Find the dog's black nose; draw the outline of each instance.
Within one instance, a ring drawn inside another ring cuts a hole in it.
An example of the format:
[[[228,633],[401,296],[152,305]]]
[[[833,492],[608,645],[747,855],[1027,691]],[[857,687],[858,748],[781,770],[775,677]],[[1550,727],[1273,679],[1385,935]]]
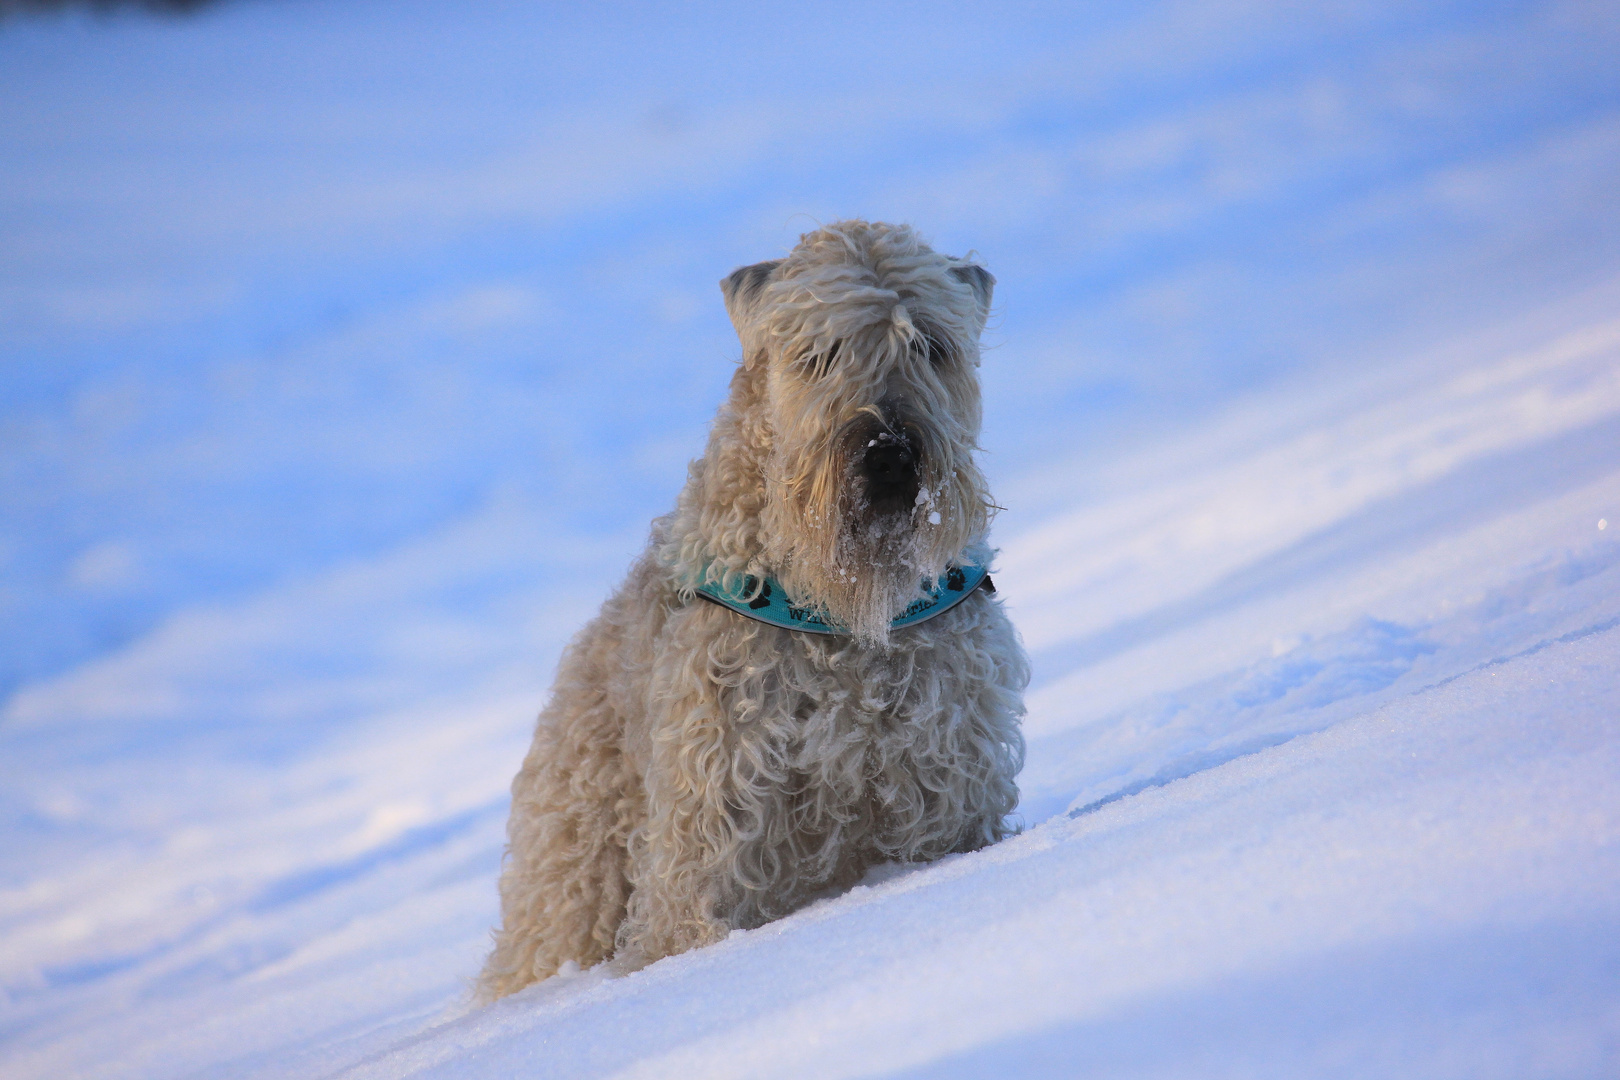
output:
[[[915,456],[909,447],[895,440],[885,439],[868,448],[863,460],[864,470],[869,481],[880,486],[908,484],[915,478]]]

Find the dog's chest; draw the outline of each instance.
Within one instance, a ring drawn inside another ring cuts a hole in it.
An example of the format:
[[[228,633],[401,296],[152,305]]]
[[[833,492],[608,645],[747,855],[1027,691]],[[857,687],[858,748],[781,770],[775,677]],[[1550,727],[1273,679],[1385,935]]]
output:
[[[913,742],[930,743],[938,725],[952,723],[972,696],[973,670],[983,668],[983,620],[973,613],[981,606],[972,599],[929,623],[899,631],[890,648],[863,647],[847,637],[798,633],[755,622],[714,604],[696,603],[671,613],[653,669],[651,730],[686,731],[712,722],[724,730],[715,735],[732,750],[751,746],[788,759],[847,757],[877,745],[888,755]]]

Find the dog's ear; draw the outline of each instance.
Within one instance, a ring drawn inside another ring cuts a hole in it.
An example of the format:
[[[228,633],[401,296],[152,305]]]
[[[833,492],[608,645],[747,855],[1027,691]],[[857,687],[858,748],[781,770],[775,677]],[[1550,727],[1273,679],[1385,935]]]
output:
[[[738,268],[720,282],[727,312],[744,346],[746,364],[754,359],[749,353],[752,346],[752,325],[759,301],[773,273],[783,260],[774,260]]]
[[[977,299],[981,320],[988,317],[996,278],[989,271],[974,263],[962,262],[951,267],[949,272],[973,289]]]

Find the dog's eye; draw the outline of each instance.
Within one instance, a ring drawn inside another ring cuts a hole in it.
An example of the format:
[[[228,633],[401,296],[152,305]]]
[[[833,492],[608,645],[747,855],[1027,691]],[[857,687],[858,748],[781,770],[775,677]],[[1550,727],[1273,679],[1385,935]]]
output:
[[[918,350],[927,360],[931,366],[937,368],[942,366],[950,359],[950,352],[947,346],[939,339],[932,335],[926,335],[918,340],[917,345]]]
[[[835,342],[824,352],[812,354],[805,358],[804,363],[805,368],[812,377],[819,378],[827,374],[838,360],[842,349],[842,342]]]

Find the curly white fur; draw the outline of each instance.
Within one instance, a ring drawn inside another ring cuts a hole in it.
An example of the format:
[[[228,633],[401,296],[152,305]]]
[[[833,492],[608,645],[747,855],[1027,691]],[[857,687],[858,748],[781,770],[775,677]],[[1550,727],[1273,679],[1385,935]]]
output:
[[[569,647],[513,790],[508,859],[501,878],[502,922],[478,986],[485,1001],[510,993],[573,963],[586,968],[612,956],[631,968],[782,916],[828,888],[847,887],[876,862],[930,859],[991,844],[1009,833],[1024,745],[1018,728],[1028,663],[999,602],[983,590],[928,622],[890,634],[889,620],[951,563],[987,562],[988,492],[973,457],[980,418],[978,347],[994,280],[976,264],[935,254],[910,228],[847,220],[806,235],[785,260],[742,268],[721,284],[745,354],[702,458],[694,462],[674,513],[655,522],[650,543],[625,582]],[[776,577],[798,603],[824,605],[853,635],[825,638],[759,623],[693,597],[696,584],[747,574]],[[916,456],[916,497],[899,508],[874,503],[858,463],[878,438],[904,443]]]

